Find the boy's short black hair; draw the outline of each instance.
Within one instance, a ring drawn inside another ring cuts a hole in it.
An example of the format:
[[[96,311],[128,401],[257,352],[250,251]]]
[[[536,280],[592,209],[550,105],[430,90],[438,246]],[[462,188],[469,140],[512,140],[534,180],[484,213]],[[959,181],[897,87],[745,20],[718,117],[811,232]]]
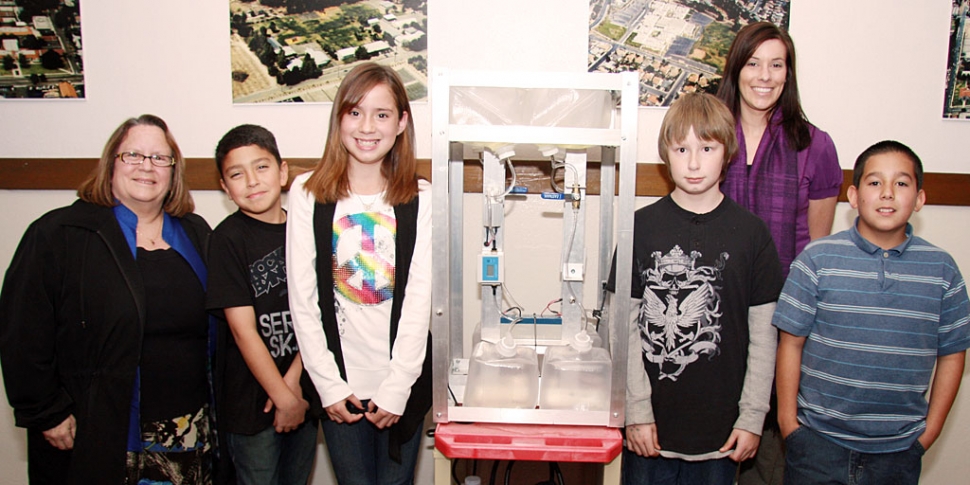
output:
[[[923,166],[921,161],[917,154],[909,147],[897,141],[891,140],[883,140],[871,146],[861,153],[856,160],[853,170],[853,186],[858,188],[865,169],[866,162],[873,156],[889,153],[898,153],[904,155],[913,162],[917,185],[917,190],[921,190],[923,183]]]
[[[282,161],[274,135],[267,129],[261,126],[252,124],[244,124],[235,127],[225,134],[218,143],[215,152],[215,159],[220,178],[222,177],[223,165],[224,160],[231,151],[237,148],[254,145],[265,150],[273,155],[279,165]]]

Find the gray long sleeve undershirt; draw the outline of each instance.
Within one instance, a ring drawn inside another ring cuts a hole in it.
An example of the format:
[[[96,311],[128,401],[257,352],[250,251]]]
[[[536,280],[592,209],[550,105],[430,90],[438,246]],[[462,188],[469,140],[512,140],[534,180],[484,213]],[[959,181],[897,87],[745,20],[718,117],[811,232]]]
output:
[[[749,340],[747,366],[739,406],[740,413],[733,428],[745,430],[760,436],[765,418],[769,408],[769,401],[774,372],[777,343],[777,330],[770,324],[776,303],[770,303],[750,307],[748,312]],[[631,313],[627,319],[629,333],[626,402],[626,425],[651,423],[655,422],[651,401],[651,385],[643,365],[641,341],[637,320],[641,300],[635,298],[631,303]]]

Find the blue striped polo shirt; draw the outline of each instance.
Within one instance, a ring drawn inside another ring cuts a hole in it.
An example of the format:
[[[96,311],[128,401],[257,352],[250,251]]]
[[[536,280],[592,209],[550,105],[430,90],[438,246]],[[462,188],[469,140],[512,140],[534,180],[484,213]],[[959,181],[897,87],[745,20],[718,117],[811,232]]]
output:
[[[810,243],[794,262],[778,303],[772,323],[782,331],[807,338],[802,353],[801,375],[797,401],[799,422],[845,448],[866,453],[887,453],[908,449],[923,431],[928,406],[926,396],[937,357],[966,350],[970,345],[970,311],[964,279],[952,257],[945,251],[912,234],[912,226],[907,223],[905,243],[886,251],[864,239],[854,225],[851,229]]]

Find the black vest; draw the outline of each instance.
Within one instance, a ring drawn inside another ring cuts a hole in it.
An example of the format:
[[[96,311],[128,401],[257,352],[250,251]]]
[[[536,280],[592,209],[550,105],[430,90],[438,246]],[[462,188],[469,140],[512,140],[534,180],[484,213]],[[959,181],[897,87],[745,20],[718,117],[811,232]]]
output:
[[[333,354],[341,376],[346,381],[346,373],[334,307],[332,254],[333,220],[336,204],[330,203],[324,204],[317,202],[315,206],[313,219],[317,258],[316,269],[318,288],[318,303],[321,311],[323,328],[327,341],[327,347]],[[415,196],[410,202],[394,206],[397,228],[396,232],[395,279],[389,329],[390,342],[389,355],[393,348],[401,315],[401,310],[409,275],[409,270],[415,246],[419,197]],[[430,331],[427,338],[427,350],[424,360],[421,374],[411,388],[411,392],[401,419],[390,428],[389,456],[397,462],[401,462],[400,445],[411,438],[418,427],[422,425],[425,415],[431,406],[432,397],[431,336]]]

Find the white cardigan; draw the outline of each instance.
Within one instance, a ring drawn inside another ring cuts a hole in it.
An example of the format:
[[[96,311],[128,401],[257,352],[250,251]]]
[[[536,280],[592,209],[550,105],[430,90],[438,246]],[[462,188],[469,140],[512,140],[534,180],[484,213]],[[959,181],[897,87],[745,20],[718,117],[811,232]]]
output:
[[[431,240],[432,236],[431,185],[426,181],[419,181],[419,205],[415,246],[396,339],[390,356],[389,328],[391,300],[371,305],[358,304],[336,292],[335,299],[341,310],[338,321],[347,382],[341,379],[334,356],[328,349],[321,318],[316,271],[316,247],[313,226],[314,197],[303,188],[310,172],[295,178],[289,193],[286,254],[290,311],[303,362],[325,407],[335,404],[353,394],[360,399],[371,399],[382,409],[397,415],[403,414],[412,386],[420,375],[425,354],[430,321],[431,295]],[[338,201],[335,211],[335,220],[364,211],[363,201],[354,196]],[[394,249],[383,247],[376,239],[375,249],[367,254],[393,266]],[[380,199],[370,209],[393,219],[393,208]],[[359,247],[361,229],[349,226],[340,239],[353,238],[355,250]],[[337,242],[334,250],[342,255],[346,242]],[[379,283],[394,283],[392,277]],[[321,291],[336,291],[329,287]]]

